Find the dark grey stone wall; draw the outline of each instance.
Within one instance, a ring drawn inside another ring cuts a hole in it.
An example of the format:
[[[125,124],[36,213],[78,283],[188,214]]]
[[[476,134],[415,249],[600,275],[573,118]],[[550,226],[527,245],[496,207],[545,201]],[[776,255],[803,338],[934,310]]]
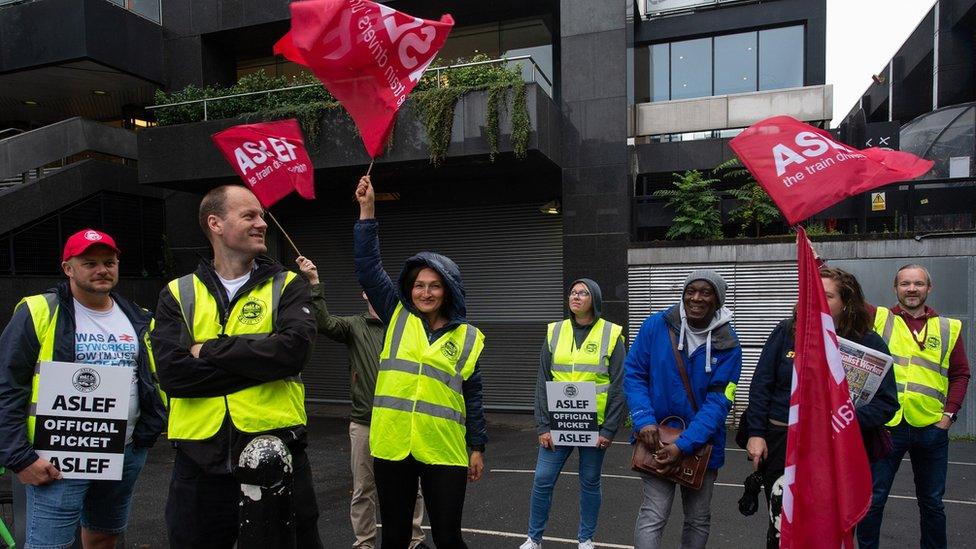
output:
[[[163,82],[162,28],[158,25],[102,0],[46,0],[0,7],[0,72],[10,71],[88,58],[105,65],[156,82]]]
[[[561,45],[560,101],[563,115],[562,136],[563,191],[562,196],[564,240],[563,277],[567,284],[578,277],[591,277],[601,285],[604,301],[604,316],[609,320],[626,325],[627,313],[627,261],[625,252],[629,244],[629,177],[627,163],[627,69],[626,0],[610,0],[599,2],[584,0],[560,0],[560,25]]]

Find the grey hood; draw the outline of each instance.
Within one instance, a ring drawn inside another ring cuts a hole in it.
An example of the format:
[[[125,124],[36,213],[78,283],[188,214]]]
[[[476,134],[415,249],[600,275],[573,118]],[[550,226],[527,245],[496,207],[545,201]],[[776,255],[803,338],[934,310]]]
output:
[[[594,280],[587,278],[580,278],[573,281],[569,286],[567,293],[578,283],[583,283],[587,288],[591,295],[593,311],[594,311],[594,321],[602,317],[602,292],[600,287]]]

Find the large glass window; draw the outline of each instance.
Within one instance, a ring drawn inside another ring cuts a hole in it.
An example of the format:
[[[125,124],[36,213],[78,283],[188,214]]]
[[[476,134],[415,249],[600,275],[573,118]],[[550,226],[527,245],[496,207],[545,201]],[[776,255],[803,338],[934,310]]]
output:
[[[712,38],[706,38],[671,43],[671,100],[700,97],[712,95],[712,77],[711,73],[712,61]]]
[[[756,90],[757,56],[756,45],[757,37],[755,32],[750,32],[731,35],[714,37],[714,95],[749,92]]]
[[[541,19],[530,20],[495,23],[454,29],[436,58],[448,64],[459,59],[468,59],[481,53],[492,59],[530,55],[546,79],[533,74],[533,67],[526,61],[511,63],[521,65],[524,79],[528,81],[535,81],[548,88],[545,79],[552,80],[552,41],[551,34]]]
[[[665,101],[669,99],[670,95],[670,85],[669,81],[670,69],[670,45],[666,43],[664,44],[657,44],[650,47],[650,101]]]
[[[789,27],[765,30],[759,32],[759,90],[767,90],[802,86],[804,82],[804,28],[800,26]]]
[[[804,86],[804,26],[793,26],[781,28],[747,32],[651,45],[638,60],[649,64],[647,72],[641,75],[636,96],[649,97],[651,101],[665,101]]]

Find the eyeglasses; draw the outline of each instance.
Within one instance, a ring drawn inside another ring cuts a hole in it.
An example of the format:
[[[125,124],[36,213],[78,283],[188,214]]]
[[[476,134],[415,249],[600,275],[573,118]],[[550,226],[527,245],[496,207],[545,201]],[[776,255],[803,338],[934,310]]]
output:
[[[585,290],[580,290],[582,291],[572,291],[569,293],[569,297],[576,297],[583,298],[590,297],[590,292]]]

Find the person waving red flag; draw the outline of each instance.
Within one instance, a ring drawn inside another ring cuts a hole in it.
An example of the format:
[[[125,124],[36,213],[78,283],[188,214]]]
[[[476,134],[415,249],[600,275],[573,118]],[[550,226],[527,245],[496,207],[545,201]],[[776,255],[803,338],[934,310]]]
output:
[[[795,354],[784,478],[780,548],[784,549],[825,548],[853,548],[853,529],[866,513],[871,501],[871,474],[854,406],[851,400],[833,321],[827,303],[817,261],[802,226],[797,235],[799,294],[796,317]]]
[[[424,20],[367,0],[307,0],[290,4],[292,16],[291,29],[274,45],[274,52],[309,68],[345,108],[356,123],[367,151],[373,159],[381,153],[398,110],[445,42],[454,22],[450,15],[443,15],[439,21]]]

